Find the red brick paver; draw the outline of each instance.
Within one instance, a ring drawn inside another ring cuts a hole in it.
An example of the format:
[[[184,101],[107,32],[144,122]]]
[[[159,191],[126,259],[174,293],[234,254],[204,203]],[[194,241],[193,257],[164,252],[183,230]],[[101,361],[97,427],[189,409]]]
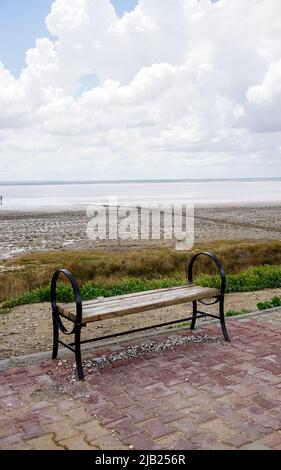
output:
[[[147,354],[144,358],[128,360],[104,368],[87,372],[87,380],[82,383],[72,383],[69,369],[53,361],[1,371],[0,378],[0,449],[129,449],[254,449],[281,449],[281,312],[227,321],[232,339],[232,343],[188,343],[160,354]],[[203,334],[220,335],[217,325],[211,324],[202,329]]]

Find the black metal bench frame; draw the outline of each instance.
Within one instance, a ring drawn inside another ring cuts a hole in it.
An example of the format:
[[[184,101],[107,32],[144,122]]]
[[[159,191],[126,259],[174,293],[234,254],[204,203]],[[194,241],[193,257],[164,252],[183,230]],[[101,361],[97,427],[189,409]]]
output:
[[[190,329],[194,331],[196,324],[196,319],[204,317],[209,317],[217,319],[220,321],[222,331],[225,341],[230,341],[225,322],[224,309],[224,297],[226,285],[226,278],[223,266],[217,256],[212,253],[206,252],[200,252],[193,256],[189,264],[187,273],[189,285],[193,285],[193,267],[197,258],[202,255],[209,257],[214,261],[219,271],[221,280],[220,293],[211,303],[203,300],[196,300],[192,302],[193,306],[193,311],[192,316],[184,319],[175,320],[150,326],[117,333],[96,338],[87,339],[81,341],[81,329],[88,324],[83,322],[82,309],[82,301],[79,287],[75,278],[71,272],[66,269],[60,269],[55,272],[52,278],[51,285],[51,304],[53,323],[53,349],[52,358],[56,359],[58,355],[58,348],[60,344],[72,351],[75,355],[77,373],[79,380],[84,380],[84,374],[81,353],[81,345],[84,344],[112,338],[129,334],[171,325],[187,321],[191,321]],[[76,319],[72,330],[68,331],[62,321],[61,316],[58,310],[56,294],[56,288],[58,279],[61,273],[67,278],[71,285],[73,290],[76,304]],[[207,306],[218,304],[219,308],[219,316],[198,310],[198,302]],[[60,340],[59,333],[60,332],[67,336],[74,335],[74,341],[68,344]]]

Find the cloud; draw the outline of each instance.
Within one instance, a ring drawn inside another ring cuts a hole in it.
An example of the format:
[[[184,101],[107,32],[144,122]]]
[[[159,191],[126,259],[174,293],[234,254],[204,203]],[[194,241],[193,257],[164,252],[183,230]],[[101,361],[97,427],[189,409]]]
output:
[[[175,177],[270,176],[280,173],[281,116],[279,111],[281,98],[281,59],[279,46],[281,42],[281,3],[274,0],[220,0],[214,4],[211,0],[140,0],[135,9],[119,18],[109,0],[55,0],[45,22],[53,38],[38,38],[34,48],[26,52],[26,66],[17,80],[0,63],[0,153],[3,178],[11,179],[22,178],[22,161],[26,172],[38,178],[115,178]],[[82,77],[96,75],[99,85],[89,90],[81,90]]]
[[[270,105],[276,101],[277,99],[280,103],[281,95],[281,60],[270,65],[267,72],[261,84],[250,87],[247,93],[248,102],[260,105]]]

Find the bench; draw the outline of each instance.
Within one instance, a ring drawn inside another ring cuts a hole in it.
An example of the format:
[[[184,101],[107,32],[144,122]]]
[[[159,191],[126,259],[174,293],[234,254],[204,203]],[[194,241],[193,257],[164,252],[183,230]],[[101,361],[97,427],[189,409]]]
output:
[[[81,345],[87,343],[111,338],[162,326],[166,326],[191,320],[191,331],[195,328],[197,318],[208,317],[219,319],[224,339],[230,341],[226,327],[224,315],[224,297],[226,282],[224,269],[219,259],[212,253],[204,252],[193,255],[188,268],[188,285],[178,287],[153,290],[104,298],[82,302],[80,291],[77,282],[71,272],[65,269],[59,269],[53,275],[51,283],[51,303],[53,323],[53,351],[52,358],[56,360],[58,353],[58,348],[60,344],[72,351],[75,355],[77,373],[79,380],[84,380],[84,374],[81,355]],[[138,314],[142,312],[192,301],[193,312],[191,317],[171,321],[150,326],[91,339],[81,340],[81,329],[89,323],[102,321],[108,319],[134,314]],[[220,289],[197,286],[193,284],[193,268],[195,260],[202,255],[212,258],[219,270],[221,281]],[[73,288],[75,303],[57,305],[56,290],[58,279],[61,274],[67,278]],[[219,313],[216,315],[198,310],[198,303],[209,305],[218,304]],[[74,342],[68,344],[60,340],[59,331],[67,336],[74,335]],[[69,332],[61,319],[67,319],[74,325]]]

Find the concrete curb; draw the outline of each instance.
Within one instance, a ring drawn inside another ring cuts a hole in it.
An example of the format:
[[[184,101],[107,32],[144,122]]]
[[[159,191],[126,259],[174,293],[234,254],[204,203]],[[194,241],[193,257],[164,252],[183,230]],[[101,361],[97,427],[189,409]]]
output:
[[[92,344],[83,345],[83,350],[85,351],[89,350],[96,351],[109,347],[113,351],[120,349],[120,344],[127,342],[125,341],[139,340],[143,340],[154,337],[159,335],[176,333],[186,328],[180,326],[174,326],[176,327],[152,329],[148,332],[142,334],[134,333],[121,337],[114,338],[110,340],[104,340],[98,341],[98,345]],[[0,360],[0,371],[11,368],[26,365],[33,364],[50,359],[52,353],[50,349],[49,351],[47,351],[21,356],[12,357],[8,359]],[[277,312],[281,312],[281,307],[275,307],[267,310],[257,311],[231,317],[228,317],[228,319],[240,321],[245,319],[263,315],[271,314]],[[73,354],[65,348],[60,348],[59,353],[59,359],[65,359],[73,356]],[[204,324],[208,324],[216,322],[218,320],[204,320]]]

